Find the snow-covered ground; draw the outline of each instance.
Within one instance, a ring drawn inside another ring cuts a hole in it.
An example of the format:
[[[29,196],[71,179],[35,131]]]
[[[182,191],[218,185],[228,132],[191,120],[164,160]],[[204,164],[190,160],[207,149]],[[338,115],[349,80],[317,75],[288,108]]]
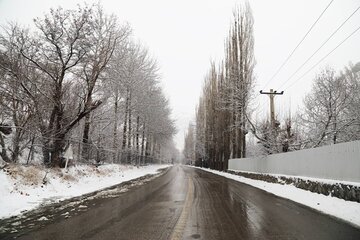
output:
[[[341,184],[355,186],[359,186],[360,188],[360,182],[345,181],[328,179],[320,178],[309,177],[303,176],[298,176],[282,174],[261,173],[260,173],[249,171],[241,171],[229,169],[229,170],[242,173],[259,174],[261,174],[271,176],[279,179],[282,177],[288,178],[291,179],[298,179],[306,181],[318,182],[324,184]]]
[[[59,201],[89,193],[146,175],[158,173],[159,169],[169,167],[169,165],[153,165],[138,167],[126,166],[114,164],[106,164],[98,167],[83,165],[73,166],[67,169],[49,169],[31,166],[9,166],[4,169],[0,170],[0,218],[5,218],[23,213],[23,212],[34,209],[42,205],[53,202],[54,200]],[[45,176],[46,184],[42,184]]]
[[[284,185],[272,183],[264,182],[266,181],[255,180],[224,172],[208,169],[202,168],[198,168],[230,179],[231,179],[253,186],[271,193],[278,196],[289,199],[317,210],[324,213],[344,220],[360,228],[360,203],[350,201],[346,201],[335,197],[327,196],[321,194],[315,193],[297,188],[291,185]]]

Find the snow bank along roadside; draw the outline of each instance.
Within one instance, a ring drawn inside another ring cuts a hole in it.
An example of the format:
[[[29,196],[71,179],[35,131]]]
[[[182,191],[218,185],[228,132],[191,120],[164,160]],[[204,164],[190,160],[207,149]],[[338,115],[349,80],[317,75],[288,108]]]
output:
[[[105,188],[146,175],[158,173],[158,170],[171,166],[169,165],[153,165],[137,167],[112,164],[107,164],[96,167],[88,165],[81,165],[73,166],[67,169],[47,169],[43,167],[10,165],[0,170],[0,218],[5,218],[17,215],[44,205],[74,197],[79,196]]]
[[[338,218],[358,227],[360,227],[360,203],[337,198],[337,197],[328,196],[321,194],[315,193],[298,188],[292,185],[284,185],[246,178],[241,176],[209,169],[199,168],[199,169],[229,178],[258,188],[278,196],[289,199],[317,210],[324,213]]]
[[[241,171],[227,170],[227,172],[248,178],[265,181],[272,183],[286,184],[290,184],[296,187],[316,193],[327,195],[350,201],[355,201],[360,203],[360,183],[354,182],[340,181],[325,179],[321,179],[306,177],[293,176],[276,174],[258,173],[253,172]]]

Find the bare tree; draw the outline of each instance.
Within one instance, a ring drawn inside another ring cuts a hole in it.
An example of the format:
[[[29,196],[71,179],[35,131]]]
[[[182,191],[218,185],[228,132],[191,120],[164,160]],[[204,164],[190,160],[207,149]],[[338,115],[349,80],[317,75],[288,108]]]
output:
[[[358,105],[356,106],[357,96],[354,92],[358,91],[358,80],[351,81],[351,74],[337,76],[334,69],[328,67],[318,74],[313,85],[312,92],[308,94],[304,100],[304,111],[301,116],[305,130],[307,131],[308,141],[309,141],[308,146],[313,147],[329,144],[335,144],[337,143],[357,139],[349,136],[354,136],[354,131],[359,124],[359,119],[356,115]]]
[[[348,123],[346,126],[346,133],[343,137],[343,141],[351,141],[360,139],[360,107],[359,109],[360,103],[360,61],[354,65],[350,63],[348,67],[347,67],[339,74],[339,78],[343,79],[343,81],[349,89],[349,96],[348,103],[344,111],[344,116],[345,115]]]
[[[254,49],[253,26],[254,22],[251,9],[249,3],[247,2],[244,7],[239,8],[238,10],[234,12],[234,23],[230,32],[226,52],[226,77],[225,75],[226,82],[224,86],[229,89],[227,94],[223,96],[224,107],[231,111],[232,117],[231,126],[233,129],[231,132],[232,157],[246,157],[246,144],[247,124],[246,116],[248,109],[249,102],[254,81],[253,69],[255,64],[254,55]]]
[[[19,157],[24,149],[28,147],[29,141],[27,138],[30,126],[34,126],[34,107],[28,97],[24,92],[21,83],[30,77],[39,76],[33,69],[28,67],[15,47],[16,40],[21,31],[18,25],[14,24],[9,24],[8,26],[3,28],[4,32],[0,37],[0,44],[4,50],[1,52],[0,71],[2,81],[1,88],[1,94],[0,105],[2,109],[1,116],[5,121],[11,122],[12,136],[12,142],[9,147],[5,147],[5,141],[3,141],[3,150],[8,149],[11,153],[11,157],[3,157],[8,159],[8,161],[17,162]]]
[[[84,60],[81,64],[81,69],[79,75],[85,79],[86,94],[84,100],[84,105],[86,109],[93,105],[97,105],[101,103],[101,99],[94,100],[94,95],[96,95],[96,86],[99,85],[99,79],[107,66],[117,46],[122,46],[122,43],[126,41],[130,33],[130,29],[128,25],[126,25],[119,27],[116,17],[114,15],[108,16],[104,13],[102,8],[100,5],[96,5],[95,13],[93,15],[94,19],[90,24],[91,34],[87,38],[91,44],[85,55]],[[85,121],[83,135],[83,141],[84,145],[83,152],[83,157],[88,157],[88,148],[86,147],[89,142],[90,118],[90,114],[85,115]]]
[[[111,47],[114,43],[110,41],[109,47],[103,46],[98,42],[91,42],[95,23],[102,20],[93,17],[93,7],[79,7],[78,10],[51,9],[49,14],[42,19],[38,18],[34,20],[37,31],[34,35],[25,30],[21,30],[17,31],[16,39],[13,44],[15,50],[20,54],[26,67],[32,69],[36,73],[23,79],[19,83],[23,91],[31,101],[35,111],[36,122],[43,138],[43,150],[44,162],[47,164],[59,165],[63,149],[65,145],[65,137],[76,124],[83,118],[100,105],[101,101],[93,101],[87,96],[91,95],[91,89],[111,54],[102,53],[97,55],[99,62],[93,62],[93,69],[92,76],[88,78],[88,85],[83,94],[79,99],[85,99],[85,104],[79,104],[77,107],[75,102],[66,102],[67,98],[71,93],[75,85],[81,85],[74,73],[79,69],[81,64],[84,66],[88,66],[85,62],[89,60],[94,45],[99,47],[95,50],[105,49],[109,52]],[[11,69],[16,70],[16,65],[12,65]],[[83,67],[84,72],[88,74],[86,67]]]
[[[170,141],[176,130],[172,119],[168,101],[164,96],[158,82],[159,77],[157,63],[149,54],[147,49],[130,39],[130,29],[128,25],[119,25],[115,17],[106,15],[100,5],[80,6],[75,10],[51,9],[49,14],[35,20],[35,32],[15,25],[10,25],[0,36],[0,149],[1,158],[7,161],[16,161],[23,150],[30,145],[30,153],[40,142],[44,163],[53,166],[61,165],[63,152],[70,142],[76,143],[76,153],[79,158],[102,160],[107,159],[117,160],[119,155],[119,139],[122,138],[126,150],[132,153],[137,158],[131,158],[129,162],[136,159],[139,165],[146,155],[159,162],[174,147]]]
[[[149,55],[148,50],[139,44],[129,41],[114,52],[114,57],[110,62],[110,67],[108,72],[111,79],[111,91],[113,91],[115,122],[118,122],[118,115],[121,114],[123,119],[122,124],[118,123],[113,128],[113,133],[114,143],[118,142],[117,137],[122,134],[121,147],[122,161],[128,163],[135,163],[139,164],[144,161],[155,153],[161,152],[161,145],[165,144],[164,138],[170,137],[174,134],[172,121],[169,117],[170,111],[168,108],[168,102],[163,96],[161,88],[157,85],[159,76],[156,61]],[[119,125],[122,129],[122,133],[117,133]]]
[[[205,78],[205,82],[202,95],[197,109],[196,124],[196,164],[221,170],[226,169],[229,157],[246,157],[246,135],[248,131],[247,118],[254,79],[253,70],[255,62],[254,57],[253,18],[251,8],[247,1],[245,4],[234,11],[234,18],[226,41],[225,56],[225,60],[217,69],[213,62],[208,74]]]
[[[194,126],[191,122],[188,127],[187,133],[185,134],[183,154],[185,157],[186,163],[188,163],[191,165],[193,165],[195,161],[195,133]]]

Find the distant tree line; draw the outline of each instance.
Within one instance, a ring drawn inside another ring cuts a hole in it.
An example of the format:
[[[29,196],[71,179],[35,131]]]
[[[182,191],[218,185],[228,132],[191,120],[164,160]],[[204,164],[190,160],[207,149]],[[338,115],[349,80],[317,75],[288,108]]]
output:
[[[159,78],[158,67],[146,48],[132,39],[130,26],[126,24],[119,24],[115,16],[106,14],[100,5],[84,6],[68,10],[60,8],[52,9],[43,17],[34,19],[35,28],[27,29],[15,23],[11,23],[3,27],[0,37],[0,157],[7,162],[29,161],[37,156],[41,156],[45,165],[58,166],[62,164],[62,156],[69,143],[73,146],[76,158],[80,161],[106,161],[128,163],[141,163],[158,160],[172,154],[175,148],[171,138],[175,132],[174,122],[170,117],[171,110],[158,82]]]

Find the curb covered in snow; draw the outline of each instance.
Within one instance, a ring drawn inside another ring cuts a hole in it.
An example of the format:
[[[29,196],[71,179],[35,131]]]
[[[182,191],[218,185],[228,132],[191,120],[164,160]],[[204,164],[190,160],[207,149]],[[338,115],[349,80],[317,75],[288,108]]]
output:
[[[0,219],[18,215],[45,205],[90,193],[147,175],[152,175],[157,174],[159,170],[171,166],[169,165],[153,165],[138,167],[113,164],[107,164],[96,167],[88,165],[79,165],[70,167],[67,171],[64,169],[48,169],[41,167],[16,165],[8,166],[4,169],[0,170]]]

